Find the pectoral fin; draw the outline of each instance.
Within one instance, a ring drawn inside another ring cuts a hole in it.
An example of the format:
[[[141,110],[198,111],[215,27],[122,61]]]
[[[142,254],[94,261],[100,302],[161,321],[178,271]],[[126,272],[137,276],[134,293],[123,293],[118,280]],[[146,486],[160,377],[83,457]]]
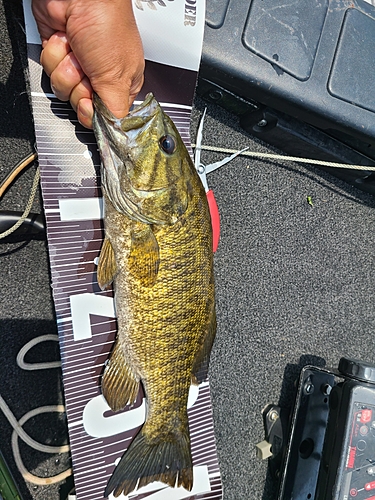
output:
[[[139,389],[139,381],[126,361],[121,347],[118,341],[116,343],[114,349],[103,373],[101,385],[102,393],[108,404],[113,411],[118,411],[122,409],[128,404],[132,404],[136,399]]]
[[[211,350],[215,338],[216,332],[216,315],[215,311],[213,311],[207,333],[201,348],[197,353],[193,367],[192,374],[192,383],[197,385],[204,381],[207,377],[208,368]]]
[[[97,271],[97,280],[100,287],[103,290],[111,284],[116,273],[116,265],[114,252],[111,244],[109,239],[105,238],[101,249]]]
[[[160,260],[158,243],[150,226],[149,225],[139,224],[131,233],[131,246],[129,256],[129,268],[131,273],[141,282],[143,286],[148,287],[152,286],[155,282],[158,274]]]

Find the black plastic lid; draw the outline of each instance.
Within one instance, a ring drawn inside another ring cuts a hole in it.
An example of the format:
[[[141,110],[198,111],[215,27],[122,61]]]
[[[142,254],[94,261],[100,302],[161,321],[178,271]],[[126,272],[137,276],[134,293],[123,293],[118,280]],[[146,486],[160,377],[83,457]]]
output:
[[[344,357],[340,359],[338,368],[341,373],[345,376],[358,380],[371,383],[375,383],[375,364],[370,363],[359,360],[344,358]]]

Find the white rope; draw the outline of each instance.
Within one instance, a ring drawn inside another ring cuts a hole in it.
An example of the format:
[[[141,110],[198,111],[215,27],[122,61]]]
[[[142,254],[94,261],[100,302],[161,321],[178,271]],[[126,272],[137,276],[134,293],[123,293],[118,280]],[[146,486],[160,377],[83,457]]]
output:
[[[17,364],[21,369],[30,371],[35,370],[55,368],[61,367],[61,361],[57,361],[38,363],[28,363],[23,360],[26,354],[31,348],[39,343],[46,341],[59,341],[58,335],[50,334],[46,335],[40,336],[33,339],[24,345],[18,353],[17,358]]]
[[[15,429],[12,434],[12,448],[15,461],[18,469],[25,480],[33,484],[40,485],[40,486],[54,484],[63,480],[70,476],[73,472],[71,468],[69,468],[62,472],[52,477],[40,477],[30,473],[23,464],[18,444],[18,431]],[[30,411],[23,416],[19,421],[19,426],[25,425],[26,421],[35,416],[43,413],[52,412],[57,412],[64,413],[66,408],[62,405],[57,405],[55,406],[50,406],[40,407]],[[53,454],[52,447],[38,443],[42,447],[42,451]],[[69,451],[69,445],[58,447],[61,453]]]
[[[274,154],[257,152],[244,151],[239,153],[239,156],[257,157],[258,158],[275,160],[290,161],[296,162],[313,164],[321,166],[349,169],[369,171],[375,171],[375,166],[352,165],[350,164],[331,162],[325,161],[305,158]],[[238,152],[238,150],[224,148],[213,146],[201,145],[199,149],[221,153],[229,154],[233,154]],[[196,148],[196,144],[192,144],[192,148]]]
[[[21,425],[17,420],[6,403],[4,399],[0,396],[0,408],[18,436],[27,444],[34,449],[42,452],[51,453],[64,453],[69,451],[69,445],[57,446],[52,446],[43,444],[36,441],[27,434],[23,429]],[[41,413],[45,410],[37,408],[36,410],[33,410],[34,414]],[[62,409],[57,411],[63,411]]]
[[[21,456],[18,443],[19,438],[23,440],[27,445],[36,450],[47,453],[66,453],[70,451],[70,445],[53,446],[47,445],[39,442],[30,437],[22,427],[29,419],[41,414],[53,412],[64,413],[66,408],[62,405],[54,405],[35,408],[24,415],[18,420],[0,394],[0,409],[3,413],[10,424],[13,428],[12,439],[12,449],[16,465],[25,480],[33,484],[40,485],[46,485],[58,483],[73,474],[72,468],[70,468],[52,477],[40,477],[30,473],[24,465]],[[24,362],[24,357],[29,349],[41,342],[46,341],[57,341],[59,336],[50,334],[41,336],[34,339],[23,346],[17,356],[17,364],[21,369],[32,370],[55,368],[62,366],[60,362],[28,363]]]

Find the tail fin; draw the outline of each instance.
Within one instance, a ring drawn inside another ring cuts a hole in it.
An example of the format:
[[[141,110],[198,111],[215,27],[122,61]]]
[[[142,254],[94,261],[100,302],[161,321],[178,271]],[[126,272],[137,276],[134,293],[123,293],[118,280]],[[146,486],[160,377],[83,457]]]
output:
[[[190,492],[193,485],[193,472],[189,436],[186,434],[176,434],[167,436],[165,440],[157,442],[150,443],[145,435],[141,431],[135,438],[128,449],[122,457],[107,485],[105,492],[106,497],[113,491],[116,498],[122,493],[126,496],[137,487],[137,489],[155,481],[160,481],[173,487],[178,486],[182,486]]]

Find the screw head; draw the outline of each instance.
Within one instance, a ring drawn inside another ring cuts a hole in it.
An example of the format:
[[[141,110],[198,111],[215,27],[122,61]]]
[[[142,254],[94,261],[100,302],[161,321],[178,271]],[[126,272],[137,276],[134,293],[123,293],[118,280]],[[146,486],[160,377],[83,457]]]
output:
[[[266,119],[264,119],[260,120],[257,124],[257,126],[262,127],[268,126],[267,125],[268,123]]]
[[[271,410],[268,415],[268,419],[273,422],[275,422],[279,417],[279,415],[277,411],[275,410]]]
[[[223,93],[221,91],[217,90],[213,90],[209,92],[209,98],[213,100],[213,101],[217,101],[221,99],[223,97]]]
[[[314,386],[311,382],[307,382],[304,387],[304,390],[305,394],[309,394],[308,395],[313,393],[314,391]]]
[[[331,385],[327,383],[328,384],[323,384],[321,389],[323,394],[327,396],[329,396],[332,390],[332,386]]]

